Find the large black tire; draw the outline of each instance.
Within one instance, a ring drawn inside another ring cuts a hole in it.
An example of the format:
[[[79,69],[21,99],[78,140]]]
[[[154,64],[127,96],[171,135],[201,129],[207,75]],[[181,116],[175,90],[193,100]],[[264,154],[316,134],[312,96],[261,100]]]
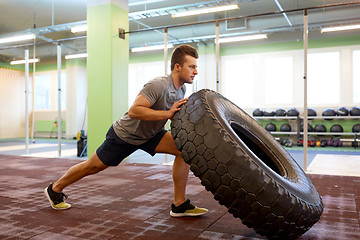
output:
[[[249,115],[221,95],[211,90],[202,90],[191,95],[187,103],[183,105],[181,110],[175,114],[171,123],[171,132],[177,147],[195,175],[200,178],[202,183],[208,191],[212,192],[215,198],[221,204],[227,207],[229,212],[234,216],[241,219],[244,224],[252,228],[258,233],[272,239],[294,239],[308,230],[318,221],[323,210],[323,204],[320,196],[310,180],[301,168],[286,150],[260,125]]]

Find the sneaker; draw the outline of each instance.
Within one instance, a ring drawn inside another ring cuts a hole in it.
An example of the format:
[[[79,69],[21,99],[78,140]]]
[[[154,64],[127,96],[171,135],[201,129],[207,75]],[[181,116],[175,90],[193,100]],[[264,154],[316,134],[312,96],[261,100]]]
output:
[[[66,199],[67,197],[68,196],[63,193],[58,193],[52,190],[52,182],[48,187],[44,189],[44,193],[50,203],[52,208],[56,210],[63,210],[68,209],[72,206],[71,205],[65,202],[64,199],[64,198]]]
[[[190,203],[190,201],[188,198],[185,202],[178,206],[176,207],[173,203],[171,206],[170,216],[175,217],[194,216],[198,216],[206,214],[208,211],[207,209],[203,208],[199,208]]]

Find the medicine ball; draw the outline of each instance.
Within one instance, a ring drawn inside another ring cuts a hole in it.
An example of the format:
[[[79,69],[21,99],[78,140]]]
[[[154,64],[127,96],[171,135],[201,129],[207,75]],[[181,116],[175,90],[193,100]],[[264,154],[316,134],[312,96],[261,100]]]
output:
[[[262,110],[260,108],[256,108],[253,112],[253,116],[263,116],[264,115]]]
[[[316,109],[310,108],[308,108],[308,116],[317,116],[317,114],[315,110]]]
[[[360,116],[360,107],[353,107],[352,109],[351,107],[350,114],[352,116]]]
[[[360,131],[360,124],[355,124],[352,128],[352,132],[353,132],[356,133],[354,132],[359,133]]]
[[[314,129],[315,132],[326,132],[327,130],[325,125],[321,124],[317,124]]]
[[[309,122],[308,124],[308,132],[313,132],[314,130],[311,124]],[[303,125],[303,124],[301,124],[300,131],[303,132],[303,128],[304,130]]]
[[[287,111],[287,116],[299,116],[299,112],[296,108],[292,108]]]
[[[275,115],[275,111],[274,111],[271,109],[267,109],[263,111],[264,116],[274,116]]]
[[[285,123],[286,124],[282,124],[280,128],[280,131],[283,132],[291,132],[291,126],[289,124]]]
[[[343,132],[343,127],[341,125],[337,124],[336,124],[332,126],[331,125],[330,132]]]
[[[336,114],[335,110],[331,108],[329,108],[325,109],[322,113],[322,116],[326,117],[335,116],[336,116]],[[329,120],[333,120],[331,119],[326,119]]]
[[[286,116],[286,111],[284,109],[280,108],[276,110],[275,113],[276,116]]]
[[[349,112],[347,108],[345,107],[339,107],[336,112],[338,116],[348,116]]]
[[[267,123],[265,127],[266,130],[270,132],[272,132],[276,131],[276,125],[272,123]]]

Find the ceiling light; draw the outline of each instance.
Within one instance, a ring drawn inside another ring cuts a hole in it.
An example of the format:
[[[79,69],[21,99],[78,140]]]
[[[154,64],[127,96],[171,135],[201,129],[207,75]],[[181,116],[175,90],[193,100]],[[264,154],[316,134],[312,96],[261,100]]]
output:
[[[5,43],[21,41],[33,39],[34,39],[37,37],[33,34],[27,34],[23,35],[20,35],[11,37],[3,38],[0,39],[0,43]]]
[[[10,63],[11,65],[24,64],[26,63],[26,60],[14,60],[16,61],[11,61]],[[39,59],[35,58],[36,59],[29,59],[28,62],[30,63],[34,63],[39,62]]]
[[[74,33],[87,31],[88,29],[87,25],[82,25],[78,26],[71,28],[71,32]]]
[[[82,54],[77,54],[67,55],[66,54],[65,59],[72,59],[83,58],[87,58],[88,54],[86,53],[80,53]]]
[[[219,39],[219,43],[226,43],[231,42],[246,41],[251,40],[266,39],[267,37],[267,35],[265,34],[257,34],[253,35],[248,35],[233,37],[221,38]]]
[[[131,52],[141,52],[148,51],[159,50],[163,50],[165,46],[163,45],[154,45],[152,46],[140,47],[136,47],[131,49]],[[173,44],[168,44],[167,48],[172,48],[173,46]]]
[[[355,25],[341,26],[333,27],[323,28],[321,31],[321,33],[326,32],[341,31],[345,30],[349,30],[360,29],[360,23],[359,25]]]
[[[233,4],[231,5],[225,5],[213,7],[200,9],[193,10],[176,13],[172,15],[173,18],[180,17],[195,15],[197,15],[211,13],[217,12],[230,10],[239,9],[239,5],[237,4]]]

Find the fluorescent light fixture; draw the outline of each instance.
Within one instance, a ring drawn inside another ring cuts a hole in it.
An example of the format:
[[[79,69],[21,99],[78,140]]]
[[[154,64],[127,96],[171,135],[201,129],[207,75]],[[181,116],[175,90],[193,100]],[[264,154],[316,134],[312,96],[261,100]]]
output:
[[[356,25],[352,25],[342,26],[333,27],[323,28],[321,31],[321,33],[326,32],[340,31],[349,30],[360,29],[360,24]]]
[[[88,29],[87,25],[82,25],[78,26],[71,28],[71,32],[74,33],[87,31]]]
[[[197,15],[211,13],[217,12],[230,10],[239,9],[239,5],[237,4],[232,4],[230,5],[225,5],[213,7],[200,9],[193,10],[176,13],[172,15],[173,18],[180,17],[195,15]]]
[[[14,60],[16,61],[11,61],[10,63],[11,65],[24,64],[26,63],[26,60]],[[35,63],[39,62],[39,59],[35,58],[36,59],[29,59],[28,62],[31,63]]]
[[[33,39],[34,39],[37,37],[33,34],[27,34],[23,35],[20,35],[11,37],[3,38],[0,39],[0,43],[5,43],[21,41]]]
[[[163,50],[165,46],[163,45],[154,45],[152,46],[140,47],[136,47],[131,49],[131,52],[139,52],[150,51],[159,50]],[[167,48],[172,48],[173,46],[173,44],[168,44]]]
[[[251,40],[266,39],[267,37],[267,35],[265,34],[256,34],[252,35],[248,35],[232,37],[222,38],[219,39],[219,43],[227,43],[231,42],[246,41]]]
[[[65,59],[72,59],[83,58],[87,58],[88,54],[86,53],[80,53],[82,54],[77,54],[67,55],[66,54]]]

